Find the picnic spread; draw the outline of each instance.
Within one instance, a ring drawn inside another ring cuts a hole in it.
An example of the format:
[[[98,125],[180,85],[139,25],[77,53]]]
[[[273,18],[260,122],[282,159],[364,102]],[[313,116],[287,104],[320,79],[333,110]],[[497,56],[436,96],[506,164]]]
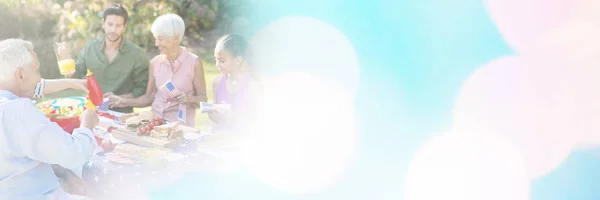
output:
[[[231,144],[219,144],[210,146],[203,143],[204,138],[213,134],[182,125],[178,122],[167,121],[157,116],[152,111],[144,111],[126,114],[112,111],[100,106],[97,112],[100,118],[100,125],[93,130],[98,144],[96,151],[89,162],[84,168],[82,179],[84,183],[72,188],[64,188],[71,193],[109,199],[121,199],[126,195],[143,195],[146,191],[173,183],[189,172],[210,172],[225,169],[223,160],[220,156],[229,152],[234,155],[235,147]],[[37,104],[39,110],[53,121],[58,123],[65,131],[70,132],[79,125],[79,116],[84,109],[86,100],[81,97],[64,97],[41,102]]]

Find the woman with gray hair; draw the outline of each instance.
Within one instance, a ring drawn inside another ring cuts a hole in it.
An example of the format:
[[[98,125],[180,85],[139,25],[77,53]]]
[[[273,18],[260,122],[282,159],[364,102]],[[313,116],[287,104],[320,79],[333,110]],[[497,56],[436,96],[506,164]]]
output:
[[[114,106],[119,107],[145,107],[151,105],[153,113],[169,121],[181,121],[188,126],[194,126],[195,114],[195,110],[198,106],[200,102],[207,102],[204,72],[202,63],[198,56],[190,52],[185,47],[179,46],[185,34],[185,24],[183,20],[180,16],[173,14],[167,14],[159,17],[153,22],[151,30],[155,40],[155,44],[159,49],[161,54],[153,58],[150,62],[148,85],[146,94],[137,98],[128,98],[116,97]]]

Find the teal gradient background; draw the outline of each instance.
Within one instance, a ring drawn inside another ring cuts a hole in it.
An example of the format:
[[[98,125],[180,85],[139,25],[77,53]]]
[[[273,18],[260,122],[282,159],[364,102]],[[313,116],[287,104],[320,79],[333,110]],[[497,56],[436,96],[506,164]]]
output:
[[[356,107],[360,121],[358,155],[349,173],[336,184],[318,194],[294,196],[274,190],[262,184],[248,173],[221,175],[191,174],[174,186],[152,193],[154,199],[206,199],[402,199],[401,188],[403,175],[414,152],[429,136],[450,129],[453,102],[462,82],[478,67],[496,58],[513,53],[496,29],[488,15],[482,2],[477,0],[426,0],[352,1],[332,0],[323,2],[315,0],[298,1],[282,0],[266,0],[258,2],[255,8],[256,19],[246,34],[250,35],[267,24],[285,16],[298,15],[310,16],[328,23],[337,28],[347,36],[355,47],[360,64],[361,85]],[[600,199],[598,187],[600,161],[589,153],[576,151],[557,171],[533,183],[533,200]],[[373,109],[373,105],[384,105],[387,109]]]

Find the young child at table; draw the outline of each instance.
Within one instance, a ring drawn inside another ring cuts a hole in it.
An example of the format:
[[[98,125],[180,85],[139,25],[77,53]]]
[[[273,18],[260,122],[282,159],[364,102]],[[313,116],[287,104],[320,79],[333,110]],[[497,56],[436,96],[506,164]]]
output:
[[[214,104],[225,104],[229,105],[230,109],[225,109],[218,107],[208,113],[209,117],[213,123],[213,132],[231,132],[239,125],[243,117],[248,122],[247,114],[254,114],[252,110],[256,108],[260,90],[259,84],[256,75],[249,62],[248,55],[248,41],[242,36],[235,34],[229,34],[220,38],[217,42],[214,52],[217,67],[222,75],[213,79]]]

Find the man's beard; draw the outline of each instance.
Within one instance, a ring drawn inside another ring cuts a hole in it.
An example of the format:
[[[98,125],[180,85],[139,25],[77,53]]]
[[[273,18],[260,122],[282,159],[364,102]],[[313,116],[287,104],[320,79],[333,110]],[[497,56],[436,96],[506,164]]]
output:
[[[105,37],[108,41],[113,42],[119,41],[122,37],[122,35],[119,35],[113,40],[110,39],[109,34],[105,34]]]

